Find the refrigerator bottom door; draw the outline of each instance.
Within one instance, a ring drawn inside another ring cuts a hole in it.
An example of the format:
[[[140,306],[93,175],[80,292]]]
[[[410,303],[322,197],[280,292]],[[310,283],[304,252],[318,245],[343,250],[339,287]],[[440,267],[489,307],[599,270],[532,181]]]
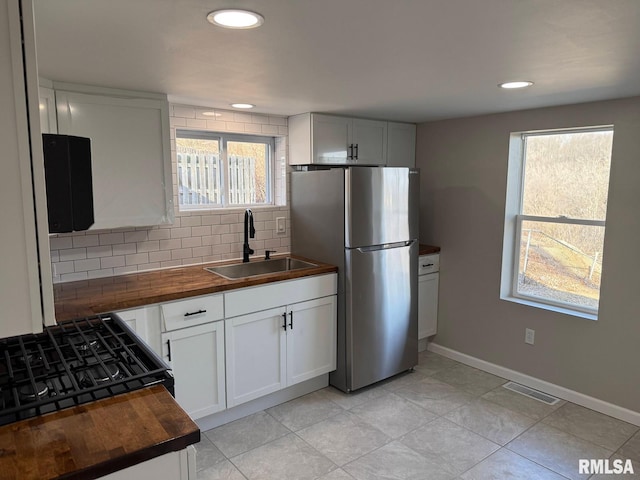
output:
[[[414,367],[418,361],[417,288],[417,271],[418,245],[415,240],[384,248],[369,247],[345,250],[346,269],[346,303],[347,385],[349,390],[356,390]]]

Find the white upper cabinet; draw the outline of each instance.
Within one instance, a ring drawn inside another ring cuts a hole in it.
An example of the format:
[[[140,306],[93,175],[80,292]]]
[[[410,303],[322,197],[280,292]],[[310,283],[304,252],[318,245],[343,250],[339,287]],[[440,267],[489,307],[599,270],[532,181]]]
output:
[[[91,230],[136,226],[146,226],[170,223],[173,218],[170,154],[168,101],[164,95],[122,91],[54,82],[58,128],[58,133],[91,138],[92,166],[95,222]]]
[[[43,162],[37,99],[38,92],[32,10],[31,2],[0,0],[0,103],[3,107],[3,114],[0,118],[0,143],[2,147],[2,175],[0,179],[0,221],[2,225],[0,232],[0,263],[2,267],[0,278],[0,304],[3,310],[0,325],[0,338],[42,331],[43,323],[53,323],[53,291],[51,280]]]
[[[290,165],[320,164],[325,165],[385,165],[387,152],[386,146],[387,138],[387,122],[383,121],[367,120],[312,113],[306,113],[289,118],[289,124]]]
[[[40,85],[39,90],[39,103],[40,119],[41,133],[57,133],[58,129],[57,128],[56,107],[55,102],[55,93],[53,89]]]
[[[387,166],[394,167],[404,167],[415,168],[415,162],[416,124],[389,122],[387,130]]]

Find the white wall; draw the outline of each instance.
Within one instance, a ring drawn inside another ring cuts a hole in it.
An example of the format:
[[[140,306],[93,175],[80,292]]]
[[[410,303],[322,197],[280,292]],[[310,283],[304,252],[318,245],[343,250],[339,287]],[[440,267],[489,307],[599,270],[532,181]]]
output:
[[[438,344],[635,411],[640,411],[640,257],[637,250],[640,245],[640,97],[426,123],[417,126],[417,165],[421,170],[421,242],[442,246],[440,280]],[[593,321],[499,300],[509,141],[510,132],[544,129],[577,127],[614,124],[614,134],[599,318]],[[524,345],[524,328],[536,329],[535,346]]]
[[[243,209],[228,209],[211,211],[183,212],[178,211],[178,195],[175,138],[175,130],[180,128],[261,135],[276,137],[275,168],[281,171],[275,175],[275,206],[253,207],[256,232],[256,238],[249,242],[257,255],[263,255],[266,248],[284,253],[290,250],[290,225],[284,235],[276,232],[275,221],[276,217],[285,217],[289,224],[289,208],[286,201],[286,163],[288,129],[286,117],[219,110],[216,117],[203,116],[201,112],[213,109],[182,105],[170,105],[170,124],[172,172],[175,212],[174,224],[158,227],[136,228],[81,232],[55,235],[50,238],[52,263],[55,283],[111,276],[145,270],[238,258],[242,257]]]

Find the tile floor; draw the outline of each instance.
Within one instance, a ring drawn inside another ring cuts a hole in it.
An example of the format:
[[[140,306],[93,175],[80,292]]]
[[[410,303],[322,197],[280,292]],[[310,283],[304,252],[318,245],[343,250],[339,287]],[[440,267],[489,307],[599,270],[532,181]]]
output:
[[[312,479],[329,480],[410,479],[415,480],[448,479],[480,480],[491,479],[553,480],[590,478],[578,472],[578,459],[632,459],[635,473],[621,478],[640,478],[640,428],[568,402],[550,406],[504,389],[502,385],[506,380],[429,352],[421,352],[419,365],[415,370],[350,395],[329,387],[203,433],[201,442],[197,446],[198,480],[297,480]],[[614,475],[591,476],[592,479],[618,477]]]

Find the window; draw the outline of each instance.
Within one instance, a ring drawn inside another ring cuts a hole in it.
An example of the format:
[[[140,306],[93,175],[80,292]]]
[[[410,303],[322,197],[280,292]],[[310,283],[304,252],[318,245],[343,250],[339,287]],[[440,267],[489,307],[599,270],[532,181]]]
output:
[[[507,297],[566,311],[597,314],[602,270],[604,237],[613,134],[613,127],[524,133],[512,137],[505,233],[505,247],[513,250],[503,256],[503,294],[505,290],[505,276],[509,281]],[[507,259],[509,275],[505,275],[505,259]]]
[[[266,205],[273,204],[272,191],[272,159],[274,148],[274,139],[269,137],[250,136],[180,130],[176,131],[176,146],[179,211],[191,210]]]

